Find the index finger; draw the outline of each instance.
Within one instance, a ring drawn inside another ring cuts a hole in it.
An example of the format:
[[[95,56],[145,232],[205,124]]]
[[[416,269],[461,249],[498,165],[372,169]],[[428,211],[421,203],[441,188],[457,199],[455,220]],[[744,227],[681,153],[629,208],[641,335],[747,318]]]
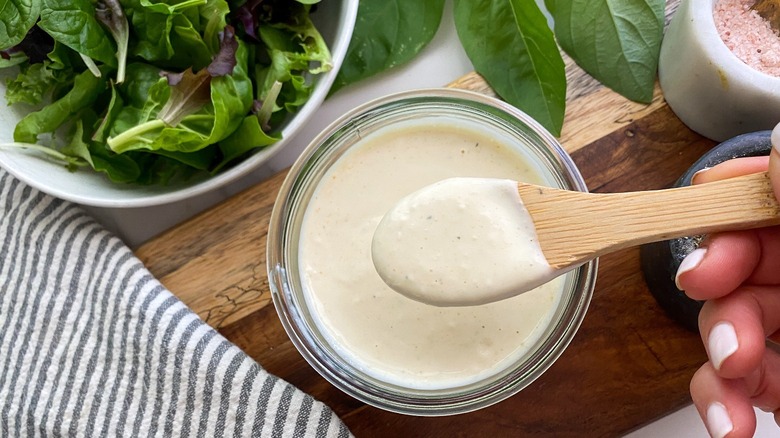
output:
[[[685,291],[690,298],[702,300],[721,297],[729,293],[755,274],[765,249],[762,244],[761,234],[754,230],[716,233],[710,236],[695,250],[686,257],[680,265],[675,280],[678,288]],[[692,180],[693,184],[699,184],[767,170],[770,158],[766,156],[740,158],[729,160],[695,174]],[[775,249],[780,252],[780,241]]]

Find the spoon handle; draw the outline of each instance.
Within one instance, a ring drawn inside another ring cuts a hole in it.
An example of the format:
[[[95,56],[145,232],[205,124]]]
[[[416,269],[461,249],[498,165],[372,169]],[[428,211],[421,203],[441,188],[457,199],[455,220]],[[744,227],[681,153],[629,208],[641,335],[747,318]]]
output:
[[[523,184],[517,185],[520,195],[534,222],[542,250],[551,266],[558,269],[571,268],[601,255],[621,249],[651,242],[720,231],[756,228],[780,224],[780,207],[773,193],[767,172],[762,172],[704,184],[664,190],[603,194],[576,192]]]

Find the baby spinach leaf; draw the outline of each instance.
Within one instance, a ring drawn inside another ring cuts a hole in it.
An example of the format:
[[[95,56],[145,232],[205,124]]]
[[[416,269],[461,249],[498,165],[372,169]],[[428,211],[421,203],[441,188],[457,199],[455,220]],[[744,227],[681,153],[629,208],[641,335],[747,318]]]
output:
[[[169,65],[174,66],[192,66],[197,70],[209,64],[211,60],[211,55],[213,54],[203,39],[199,30],[193,22],[184,14],[178,14],[173,16],[173,21],[170,35],[171,45],[173,49],[173,55],[171,56]]]
[[[183,166],[181,161],[174,158],[156,153],[136,152],[132,152],[127,155],[132,156],[141,171],[140,176],[133,182],[143,185],[166,185],[175,180],[186,180],[190,178],[201,171],[189,166]],[[126,154],[120,154],[116,156],[121,156]]]
[[[41,10],[42,0],[0,0],[0,50],[6,50],[20,43],[37,21]]]
[[[50,34],[53,38],[83,55],[113,67],[117,66],[116,49],[112,43],[112,40],[97,20],[95,6],[88,0],[43,0],[43,6],[41,10],[41,17],[38,26]]]
[[[361,0],[359,4],[358,17],[350,44],[343,63],[331,89],[332,93],[345,86],[386,70],[406,63],[412,59],[431,41],[439,26],[443,12],[444,0]],[[480,15],[478,9],[475,14]]]
[[[39,134],[53,132],[82,109],[86,108],[93,104],[101,93],[105,91],[106,83],[105,79],[96,77],[88,70],[75,77],[72,89],[61,98],[38,111],[27,114],[15,127],[14,140],[18,142],[29,143],[35,143]]]
[[[170,41],[170,33],[173,23],[173,16],[154,12],[140,8],[135,10],[131,16],[131,21],[134,37],[130,42],[130,53],[151,62],[171,59],[173,55],[174,51]]]
[[[146,63],[136,62],[127,65],[126,81],[117,87],[118,91],[122,96],[128,105],[140,108],[144,106],[145,102],[149,99],[150,92],[150,88],[161,80],[159,68]]]
[[[190,0],[170,5],[163,3],[153,3],[147,0],[142,0],[133,4],[130,9],[132,13],[128,13],[133,31],[133,38],[130,42],[130,53],[163,67],[182,70],[192,66],[196,71],[206,66],[211,61],[210,57],[213,52],[201,35],[199,27],[192,20],[200,21],[199,7],[210,7],[206,0]],[[219,11],[211,11],[218,15]],[[218,19],[215,26],[219,25]]]
[[[88,146],[91,159],[91,164],[94,170],[105,173],[111,181],[121,183],[129,183],[136,182],[141,175],[141,169],[138,163],[131,157],[127,155],[116,154],[105,148],[102,143],[90,142]]]
[[[173,159],[189,167],[200,170],[207,170],[212,164],[217,153],[215,145],[210,145],[196,151],[186,152],[162,150],[155,151],[154,154]]]
[[[566,88],[565,67],[552,33],[543,14],[534,1],[522,0],[456,0],[454,10],[456,29],[462,44],[475,68],[504,100],[524,111],[556,135],[560,134],[563,122]]]
[[[602,83],[631,100],[648,103],[652,100],[658,60],[663,33],[665,0],[660,0],[546,0],[554,5],[551,10],[555,23],[555,34],[561,47],[587,72]]]

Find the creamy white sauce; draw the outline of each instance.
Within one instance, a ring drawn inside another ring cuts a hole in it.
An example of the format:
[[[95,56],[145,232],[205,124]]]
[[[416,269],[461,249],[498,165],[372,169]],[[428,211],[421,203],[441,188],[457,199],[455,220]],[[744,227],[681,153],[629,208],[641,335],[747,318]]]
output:
[[[372,258],[378,273],[389,286],[409,297],[425,303],[442,306],[457,306],[483,304],[504,299],[532,289],[550,280],[555,273],[548,263],[540,247],[532,218],[523,204],[517,189],[517,182],[509,179],[477,178],[450,178],[425,187],[403,198],[384,216],[374,234],[372,248]]]
[[[427,389],[453,388],[478,381],[510,367],[531,350],[549,328],[560,302],[565,279],[558,278],[534,290],[497,303],[468,307],[436,307],[413,300],[394,291],[378,275],[371,259],[371,241],[382,216],[403,197],[416,190],[441,180],[454,177],[514,178],[537,184],[550,183],[523,155],[480,131],[478,126],[466,127],[462,121],[433,125],[429,121],[409,122],[404,128],[386,128],[368,135],[341,157],[322,178],[305,212],[299,244],[299,260],[304,296],[312,310],[314,322],[327,341],[357,369],[379,380],[412,388]]]

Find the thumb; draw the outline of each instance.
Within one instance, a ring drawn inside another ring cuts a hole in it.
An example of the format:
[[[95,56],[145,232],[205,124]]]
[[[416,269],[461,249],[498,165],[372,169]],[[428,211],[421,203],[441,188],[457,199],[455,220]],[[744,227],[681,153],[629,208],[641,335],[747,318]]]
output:
[[[780,123],[773,130],[771,136],[772,149],[770,153],[768,172],[772,185],[775,196],[780,201]]]

